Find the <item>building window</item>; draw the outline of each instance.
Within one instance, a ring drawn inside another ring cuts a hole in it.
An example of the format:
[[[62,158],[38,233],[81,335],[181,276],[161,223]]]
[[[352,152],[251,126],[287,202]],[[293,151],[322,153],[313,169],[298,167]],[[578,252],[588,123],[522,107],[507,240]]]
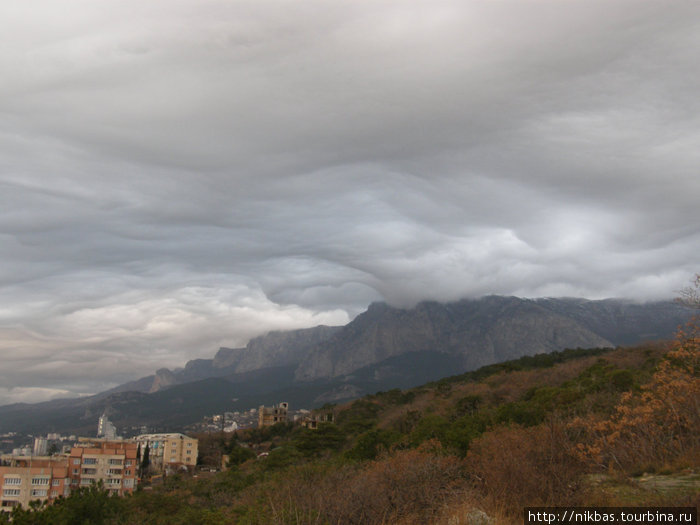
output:
[[[3,492],[3,496],[19,496],[20,494],[20,489],[4,489]]]
[[[58,495],[58,491],[56,490],[52,490],[51,492],[51,496],[52,498],[56,498]]]
[[[80,459],[78,458],[74,459],[72,460],[74,461],[72,461],[74,465],[79,465],[80,463]]]
[[[45,489],[32,489],[31,494],[32,497],[46,497],[47,495],[47,490]]]
[[[52,481],[52,485],[55,486],[59,486],[61,482],[61,480],[59,479],[53,479]]]
[[[82,474],[89,475],[93,475],[97,473],[97,469],[93,468],[83,468],[82,470]]]
[[[123,482],[123,486],[126,487],[133,487],[133,484],[134,480],[132,479],[124,479]]]
[[[5,478],[4,480],[4,484],[7,485],[21,485],[21,478]]]
[[[119,469],[109,469],[108,473],[111,475],[121,475],[122,473],[123,472]]]
[[[132,466],[133,463],[132,460],[126,460],[125,462],[125,466]]]
[[[110,464],[108,465],[122,465],[123,461],[120,459],[109,459],[108,463]]]
[[[36,478],[32,478],[31,483],[33,485],[49,485],[49,478],[45,477],[34,477]]]
[[[83,464],[88,465],[93,465],[97,463],[97,458],[84,458],[83,460]]]

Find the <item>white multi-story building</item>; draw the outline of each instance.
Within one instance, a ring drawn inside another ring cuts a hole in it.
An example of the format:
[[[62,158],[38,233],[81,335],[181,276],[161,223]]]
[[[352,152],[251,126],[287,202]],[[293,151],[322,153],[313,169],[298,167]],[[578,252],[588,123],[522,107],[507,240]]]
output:
[[[46,456],[48,449],[48,439],[41,437],[36,437],[34,440],[33,455],[38,456]]]
[[[113,440],[118,439],[115,426],[107,417],[105,413],[99,418],[98,422],[98,426],[97,437],[102,438],[109,440]]]

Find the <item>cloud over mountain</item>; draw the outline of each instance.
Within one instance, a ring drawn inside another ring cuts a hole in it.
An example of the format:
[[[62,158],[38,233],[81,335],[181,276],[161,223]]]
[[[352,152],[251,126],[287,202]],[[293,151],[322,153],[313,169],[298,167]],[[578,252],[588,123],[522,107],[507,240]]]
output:
[[[155,363],[172,367],[222,346],[236,346],[267,330],[345,323],[375,299],[406,307],[422,299],[452,300],[491,293],[529,296],[667,298],[686,283],[699,266],[700,120],[696,50],[700,44],[700,8],[696,3],[609,2],[355,2],[93,1],[41,2],[0,5],[0,352],[0,402],[98,390],[135,377]]]

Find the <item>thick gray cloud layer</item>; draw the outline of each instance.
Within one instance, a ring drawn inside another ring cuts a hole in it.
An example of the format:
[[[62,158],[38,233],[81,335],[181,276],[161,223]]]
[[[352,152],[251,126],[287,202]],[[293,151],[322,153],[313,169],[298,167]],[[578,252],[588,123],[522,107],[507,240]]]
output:
[[[668,297],[685,285],[700,265],[700,75],[700,4],[694,2],[603,1],[468,2],[153,0],[38,2],[3,2],[0,13],[0,403],[98,391],[165,366],[179,366],[191,358],[211,356],[218,346],[236,346],[267,330],[346,322],[374,299],[407,306],[421,299],[449,300],[492,293],[528,296],[623,296],[641,299]]]

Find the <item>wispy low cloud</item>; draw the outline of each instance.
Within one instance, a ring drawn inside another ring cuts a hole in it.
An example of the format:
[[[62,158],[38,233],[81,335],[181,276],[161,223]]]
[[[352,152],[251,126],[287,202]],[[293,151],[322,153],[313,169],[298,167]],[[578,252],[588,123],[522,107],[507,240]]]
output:
[[[296,306],[282,306],[269,300],[258,290],[192,287],[160,293],[153,291],[103,300],[103,304],[81,304],[75,308],[62,304],[54,304],[40,317],[25,320],[23,329],[0,329],[0,351],[4,364],[0,373],[0,382],[6,390],[5,398],[15,400],[40,400],[42,395],[54,397],[70,393],[96,393],[141,376],[147,375],[164,366],[175,368],[194,358],[211,358],[220,346],[244,346],[250,338],[271,330],[303,328],[320,324],[339,325],[347,323],[349,319],[345,310],[315,311]],[[51,388],[28,389],[23,386],[31,383],[55,386]]]
[[[36,387],[22,387],[8,388],[0,387],[0,405],[6,405],[20,403],[33,403],[63,398],[73,397],[77,396],[77,392],[70,390],[66,390]]]

